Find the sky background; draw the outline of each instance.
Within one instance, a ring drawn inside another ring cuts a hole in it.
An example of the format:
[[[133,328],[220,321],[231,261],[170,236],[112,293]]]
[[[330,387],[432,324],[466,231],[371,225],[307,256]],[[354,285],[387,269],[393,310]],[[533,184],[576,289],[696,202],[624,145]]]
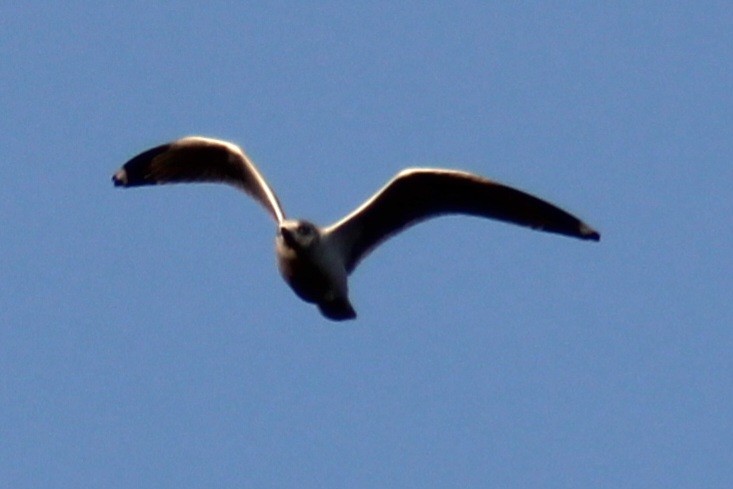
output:
[[[117,6],[74,2],[2,2],[0,23],[0,488],[378,487],[733,488],[733,162],[733,8],[729,2],[459,2],[126,2]],[[524,189],[574,212],[603,233],[597,244],[466,217],[435,219],[393,239],[370,256],[350,279],[357,321],[334,324],[293,295],[274,266],[274,223],[252,200],[225,186],[208,185],[115,190],[109,177],[127,159],[152,146],[194,133],[241,143],[278,193],[288,215],[327,224],[348,213],[405,166],[441,166],[469,170]]]

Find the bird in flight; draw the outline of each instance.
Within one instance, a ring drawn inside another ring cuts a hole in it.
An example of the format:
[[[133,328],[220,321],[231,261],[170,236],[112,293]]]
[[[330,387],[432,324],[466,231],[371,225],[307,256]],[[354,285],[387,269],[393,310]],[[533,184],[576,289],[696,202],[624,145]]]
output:
[[[245,152],[235,144],[221,140],[192,136],[154,147],[130,159],[112,177],[115,186],[129,187],[184,182],[215,182],[229,184],[245,192],[259,202],[276,222],[276,254],[281,275],[299,297],[307,302],[316,304],[324,316],[332,320],[355,319],[356,313],[349,300],[347,278],[372,250],[390,237],[423,220],[447,214],[464,214],[495,219],[540,230],[598,242],[600,234],[579,219],[554,205],[524,192],[467,172],[446,169],[416,168],[401,171],[367,201],[336,223],[323,228],[307,220],[287,218],[277,197]]]

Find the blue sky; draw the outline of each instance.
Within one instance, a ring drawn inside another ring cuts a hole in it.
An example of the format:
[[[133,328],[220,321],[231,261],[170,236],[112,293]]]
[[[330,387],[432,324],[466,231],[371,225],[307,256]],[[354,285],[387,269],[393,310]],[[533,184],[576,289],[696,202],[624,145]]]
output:
[[[596,5],[586,2],[500,2],[243,3],[131,2],[119,7],[83,2],[26,2],[0,7],[0,219],[0,487],[532,487],[733,487],[733,278],[733,196],[733,8],[726,2],[651,2]],[[275,270],[272,221],[255,203],[229,188],[212,185],[118,190],[109,177],[126,159],[151,146],[193,133],[222,138],[243,145],[275,188],[288,214],[327,225],[357,206],[403,166],[442,166],[470,170],[534,193],[576,213],[604,234],[598,245],[473,218],[435,219],[395,238],[375,252],[351,277],[352,300],[360,318],[347,324],[330,323],[292,293]]]

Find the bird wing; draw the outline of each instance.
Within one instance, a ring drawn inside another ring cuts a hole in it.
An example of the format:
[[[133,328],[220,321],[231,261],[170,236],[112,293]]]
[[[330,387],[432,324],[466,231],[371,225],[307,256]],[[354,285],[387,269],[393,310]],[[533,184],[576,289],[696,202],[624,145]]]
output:
[[[225,141],[199,137],[188,137],[152,148],[136,156],[123,165],[113,176],[113,181],[116,186],[130,187],[159,184],[193,182],[209,182],[229,184],[242,190],[262,204],[278,223],[284,219],[284,213],[277,197],[244,151],[236,145]]]
[[[408,169],[399,173],[380,190],[352,213],[324,230],[338,243],[345,258],[345,266],[348,272],[352,271],[365,256],[380,243],[402,230],[423,220],[445,214],[466,214],[495,219],[549,232],[557,233],[582,239],[599,241],[599,233],[572,215],[554,205],[526,193],[467,172],[438,169]]]

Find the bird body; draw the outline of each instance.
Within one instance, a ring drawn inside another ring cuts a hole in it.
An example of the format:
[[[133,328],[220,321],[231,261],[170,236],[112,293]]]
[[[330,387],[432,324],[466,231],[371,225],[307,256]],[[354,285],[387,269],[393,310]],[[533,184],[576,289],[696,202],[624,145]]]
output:
[[[323,315],[333,320],[354,319],[356,315],[348,296],[348,276],[373,249],[393,235],[426,219],[447,214],[465,214],[494,219],[587,240],[599,241],[600,234],[577,218],[552,204],[521,191],[473,174],[456,170],[421,168],[403,170],[374,195],[346,217],[328,227],[320,227],[308,221],[287,219],[275,194],[242,149],[228,141],[192,136],[155,147],[135,156],[113,175],[114,185],[128,187],[183,182],[217,182],[229,184],[242,190],[259,202],[277,222],[276,249],[279,270],[284,279],[301,299],[317,305]]]
[[[316,303],[326,317],[337,320],[354,318],[356,314],[348,299],[347,272],[335,236],[321,231],[318,227],[307,221],[286,221],[281,224],[276,239],[276,251],[279,269],[282,276],[300,298],[307,302]]]

